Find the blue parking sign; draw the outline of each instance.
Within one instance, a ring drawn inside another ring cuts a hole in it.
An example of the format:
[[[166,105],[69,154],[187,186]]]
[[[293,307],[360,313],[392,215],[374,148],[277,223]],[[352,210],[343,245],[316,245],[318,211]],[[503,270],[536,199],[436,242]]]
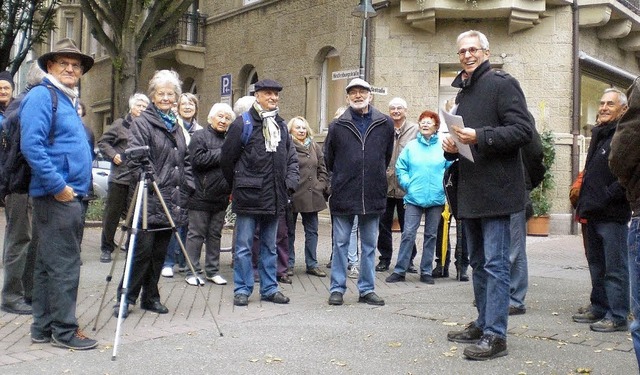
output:
[[[230,74],[226,74],[221,76],[221,96],[231,96],[232,90],[232,75]]]

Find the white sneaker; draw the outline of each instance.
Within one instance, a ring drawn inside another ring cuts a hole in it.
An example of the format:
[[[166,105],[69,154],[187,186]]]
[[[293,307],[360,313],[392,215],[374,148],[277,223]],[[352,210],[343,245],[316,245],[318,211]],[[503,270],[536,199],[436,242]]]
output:
[[[185,280],[188,284],[193,286],[204,285],[204,280],[202,280],[202,278],[194,276],[189,276],[185,278]]]
[[[348,278],[354,279],[358,279],[359,277],[359,271],[357,266],[352,266],[350,271],[348,275]]]
[[[161,270],[161,275],[164,277],[170,278],[174,276],[173,269],[173,267],[163,267],[162,272]]]
[[[226,285],[227,283],[227,282],[223,277],[219,275],[216,275],[212,277],[207,277],[207,279],[217,285]]]

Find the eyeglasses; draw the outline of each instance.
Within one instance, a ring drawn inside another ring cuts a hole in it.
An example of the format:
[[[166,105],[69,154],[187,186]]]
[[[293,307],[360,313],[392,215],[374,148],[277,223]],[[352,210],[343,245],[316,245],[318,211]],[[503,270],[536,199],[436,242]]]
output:
[[[55,61],[55,63],[59,65],[63,70],[68,70],[66,69],[70,66],[73,70],[75,72],[82,72],[83,68],[80,64],[71,63],[64,61]]]
[[[389,109],[390,111],[394,111],[398,110],[396,111],[404,110],[405,108],[401,106],[390,106]]]
[[[465,49],[465,48],[458,50],[457,54],[461,57],[465,56],[467,52],[471,54],[471,55],[475,55],[478,51],[484,51],[487,49],[483,48],[469,47],[471,48]]]
[[[356,95],[367,96],[370,92],[370,91],[366,89],[350,89],[348,93],[349,96],[358,96]]]
[[[419,125],[434,126],[435,124],[435,122],[431,119],[426,119],[419,122]]]

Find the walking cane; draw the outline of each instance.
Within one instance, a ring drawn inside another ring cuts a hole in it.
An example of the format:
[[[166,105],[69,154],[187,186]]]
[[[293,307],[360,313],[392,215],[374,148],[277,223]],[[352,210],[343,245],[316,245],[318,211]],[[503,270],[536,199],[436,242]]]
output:
[[[444,220],[443,227],[442,237],[441,258],[441,265],[444,269],[445,264],[449,240],[449,223],[451,215],[448,203],[445,203],[444,209],[442,213],[442,216]]]

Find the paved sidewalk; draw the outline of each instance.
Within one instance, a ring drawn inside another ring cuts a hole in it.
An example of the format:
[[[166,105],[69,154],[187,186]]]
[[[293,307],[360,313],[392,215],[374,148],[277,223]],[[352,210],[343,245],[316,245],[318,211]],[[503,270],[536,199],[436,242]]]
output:
[[[573,323],[570,316],[579,307],[588,303],[590,284],[581,238],[576,236],[528,237],[530,283],[526,314],[509,319],[508,356],[488,362],[475,362],[464,359],[462,353],[464,346],[446,341],[446,331],[456,330],[476,317],[471,283],[437,279],[435,285],[419,284],[417,275],[408,275],[406,283],[385,284],[388,272],[376,273],[376,292],[387,301],[382,308],[358,303],[356,282],[349,279],[344,306],[328,306],[329,277],[319,278],[305,274],[303,255],[300,250],[292,285],[281,285],[283,292],[292,299],[289,305],[278,305],[260,301],[256,286],[248,307],[233,307],[233,289],[230,253],[222,253],[222,274],[230,283],[224,287],[208,283],[199,288],[187,285],[180,273],[171,279],[161,278],[159,285],[163,303],[169,307],[170,314],[160,315],[135,308],[124,323],[116,358],[112,360],[116,321],[111,315],[116,286],[121,276],[125,253],[121,253],[111,283],[105,282],[112,265],[99,263],[100,228],[86,228],[82,255],[83,263],[77,311],[80,324],[86,334],[99,340],[99,350],[76,352],[52,347],[48,344],[31,344],[29,334],[30,317],[0,313],[0,374],[284,374],[307,373],[368,374],[568,374],[588,370],[593,374],[626,374],[639,373],[628,332],[604,333],[590,332],[588,325]],[[320,262],[324,266],[330,257],[330,225],[322,219],[318,255]],[[106,298],[95,332],[93,326],[107,284]],[[297,245],[302,246],[304,233],[299,225]],[[394,246],[397,251],[400,235],[394,234]],[[221,337],[212,317],[212,312],[222,332]],[[4,227],[4,215],[0,215],[0,226]]]

